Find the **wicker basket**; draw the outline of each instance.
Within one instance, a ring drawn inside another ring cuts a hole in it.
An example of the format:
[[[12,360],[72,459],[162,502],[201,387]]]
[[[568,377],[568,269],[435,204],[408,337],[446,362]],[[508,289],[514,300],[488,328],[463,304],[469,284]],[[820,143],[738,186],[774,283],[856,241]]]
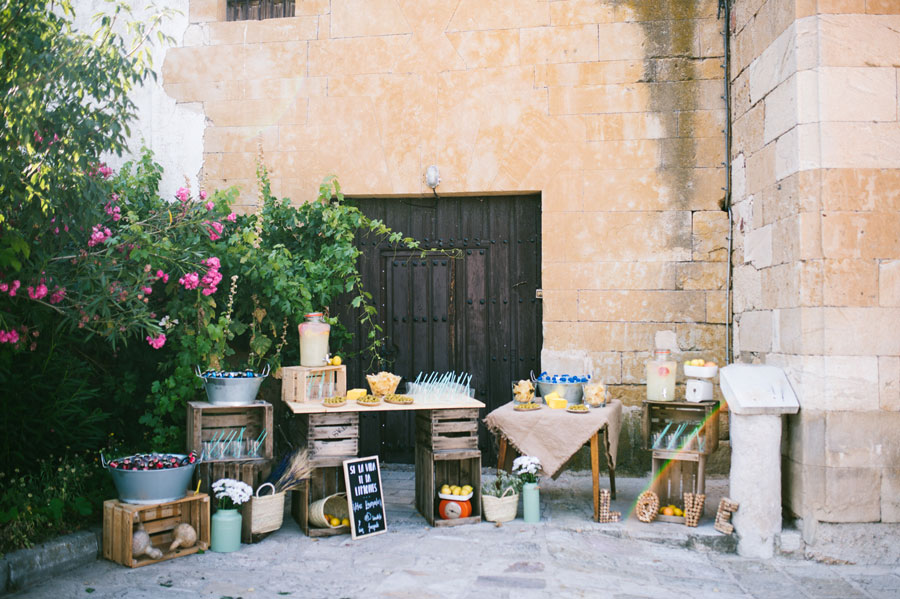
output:
[[[483,511],[485,520],[492,522],[506,522],[514,520],[516,517],[518,504],[519,494],[514,492],[510,495],[507,493],[513,492],[513,488],[507,488],[501,497],[482,495],[482,499]]]
[[[316,501],[310,505],[308,515],[309,523],[320,528],[339,528],[339,526],[332,526],[325,518],[325,513],[342,520],[349,517],[346,493],[338,493]]]
[[[259,534],[271,532],[277,530],[282,526],[285,500],[285,491],[275,493],[275,487],[270,483],[265,483],[257,488],[256,494],[247,505],[243,511],[243,516],[249,523],[251,534]],[[260,497],[260,491],[267,486],[272,488],[272,494]]]

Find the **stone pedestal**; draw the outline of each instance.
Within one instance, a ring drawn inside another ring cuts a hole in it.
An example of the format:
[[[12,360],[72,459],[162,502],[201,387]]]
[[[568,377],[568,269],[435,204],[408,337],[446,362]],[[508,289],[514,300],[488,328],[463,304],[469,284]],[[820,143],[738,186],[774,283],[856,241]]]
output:
[[[739,508],[732,518],[738,538],[738,552],[741,556],[756,558],[769,558],[773,556],[775,539],[781,532],[782,522],[780,450],[782,422],[781,415],[743,415],[732,413],[730,419],[732,458],[730,477],[730,498],[739,503]]]

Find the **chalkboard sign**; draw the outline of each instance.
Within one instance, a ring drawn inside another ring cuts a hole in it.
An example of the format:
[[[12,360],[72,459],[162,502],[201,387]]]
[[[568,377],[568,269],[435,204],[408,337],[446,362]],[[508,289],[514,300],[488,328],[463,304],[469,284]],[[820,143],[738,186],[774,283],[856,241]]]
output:
[[[386,521],[378,456],[373,456],[343,461],[343,467],[344,477],[346,486],[352,539],[369,536],[386,532]]]

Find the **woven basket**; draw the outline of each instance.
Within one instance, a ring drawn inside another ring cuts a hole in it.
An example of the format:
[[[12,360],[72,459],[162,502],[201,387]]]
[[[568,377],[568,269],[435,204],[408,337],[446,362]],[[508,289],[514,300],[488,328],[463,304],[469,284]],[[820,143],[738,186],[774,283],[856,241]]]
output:
[[[506,522],[514,520],[516,518],[519,496],[518,492],[506,495],[514,490],[511,488],[507,488],[501,497],[482,495],[482,499],[483,511],[485,520],[492,522]]]
[[[282,526],[284,510],[285,492],[275,493],[275,487],[270,483],[265,483],[260,486],[243,511],[243,518],[248,521],[251,534],[260,534],[278,530]],[[260,491],[267,486],[272,488],[272,495],[260,496]]]
[[[330,524],[325,518],[326,513],[332,516],[340,519],[349,518],[346,493],[338,493],[316,501],[310,505],[308,516],[309,522],[314,526],[321,528],[339,528]]]

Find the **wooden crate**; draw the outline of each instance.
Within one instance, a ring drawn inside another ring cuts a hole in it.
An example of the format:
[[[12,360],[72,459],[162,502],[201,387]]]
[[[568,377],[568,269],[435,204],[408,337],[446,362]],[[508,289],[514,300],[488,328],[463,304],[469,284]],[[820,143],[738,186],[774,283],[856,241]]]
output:
[[[196,490],[198,482],[200,490],[205,493],[210,493],[210,486],[216,481],[223,478],[228,478],[244,482],[253,487],[254,491],[261,483],[265,481],[272,469],[273,460],[265,459],[256,459],[252,460],[239,460],[208,462],[202,462],[197,465],[194,476],[193,485]]]
[[[320,401],[326,397],[347,395],[347,386],[346,365],[336,366],[306,367],[298,366],[283,367],[281,371],[282,377],[282,401],[289,403],[306,403],[312,401]]]
[[[651,490],[659,496],[661,506],[665,506],[671,503],[683,508],[683,493],[705,493],[705,466],[706,456],[698,453],[691,453],[654,450],[652,456]],[[678,520],[664,520],[682,522],[682,518]]]
[[[224,430],[227,437],[233,431],[239,432],[244,427],[244,439],[257,439],[264,430],[268,431],[261,448],[261,459],[271,459],[274,454],[274,429],[273,406],[267,402],[258,400],[247,406],[219,406],[206,402],[189,402],[187,408],[187,450],[201,453],[203,441],[208,441],[221,435]],[[216,461],[235,461],[234,457]]]
[[[333,528],[320,528],[309,525],[309,507],[316,501],[346,490],[342,466],[315,467],[308,480],[302,482],[298,489],[292,490],[291,514],[304,533],[310,537],[320,537],[344,534],[350,534],[350,526],[344,526]],[[351,459],[346,457],[342,459]]]
[[[420,443],[416,445],[416,506],[418,510],[432,526],[439,527],[481,523],[481,452],[476,449],[446,450],[433,451]],[[469,517],[450,520],[441,519],[438,510],[439,502],[438,491],[443,484],[457,485],[461,486],[467,484],[473,487],[474,493],[471,499],[472,513]]]
[[[358,451],[359,425],[359,414],[354,412],[313,413],[302,417],[299,423],[300,433],[306,441],[310,463],[313,467],[334,466],[340,466],[344,460],[357,457]]]
[[[419,411],[416,416],[416,436],[417,444],[436,452],[447,450],[478,449],[478,409],[449,409],[447,410],[427,410]]]
[[[184,498],[172,502],[150,505],[127,504],[116,500],[105,501],[103,507],[103,557],[132,568],[139,567],[195,553],[208,548],[210,541],[210,497],[204,493],[195,495],[191,493]],[[132,557],[132,543],[133,535],[141,522],[150,536],[152,544],[164,553],[163,557],[155,560],[145,555],[136,558]],[[172,532],[177,525],[184,522],[189,523],[198,533],[198,542],[192,548],[179,548],[171,553],[166,553],[173,539]]]
[[[719,440],[719,402],[715,401],[697,403],[666,401],[656,401],[644,400],[642,408],[642,435],[645,449],[652,449],[651,444],[652,434],[663,431],[669,423],[673,423],[668,432],[674,432],[676,426],[683,422],[695,422],[702,423],[700,435],[704,440],[704,448],[701,452],[696,441],[680,451],[684,453],[690,453],[706,455],[710,455],[717,449]]]

